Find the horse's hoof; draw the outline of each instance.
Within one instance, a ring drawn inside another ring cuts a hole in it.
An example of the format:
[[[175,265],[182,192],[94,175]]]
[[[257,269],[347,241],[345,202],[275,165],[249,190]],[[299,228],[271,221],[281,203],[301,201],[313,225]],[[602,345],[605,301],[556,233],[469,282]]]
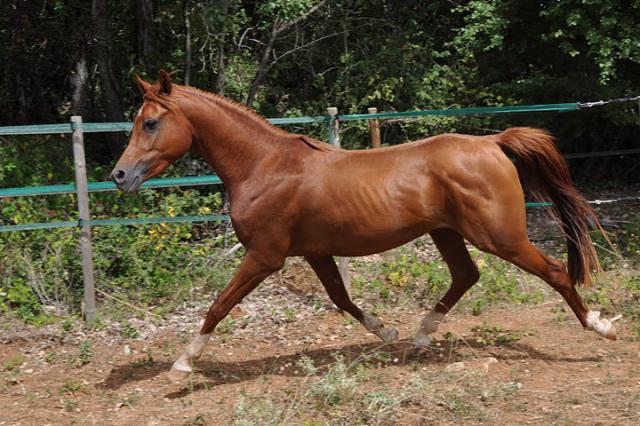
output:
[[[610,340],[617,340],[617,336],[616,329],[614,322],[621,318],[621,314],[609,320],[610,319],[600,319],[600,312],[590,311],[587,316],[587,320],[588,328],[594,331],[601,336]]]
[[[392,343],[398,341],[399,337],[399,334],[396,328],[382,328],[378,331],[378,335],[384,343]]]
[[[432,340],[428,335],[424,334],[417,334],[414,341],[415,346],[419,349],[425,349],[429,347],[431,343]]]
[[[182,380],[189,376],[193,369],[187,364],[187,365],[179,358],[172,366],[170,370],[167,375],[167,376],[170,381],[175,382]]]
[[[610,340],[617,340],[617,333],[615,325],[611,324],[611,327],[609,331],[606,335],[602,336]]]
[[[172,382],[177,382],[182,380],[186,378],[190,375],[191,371],[183,371],[172,368],[167,374],[168,379]]]

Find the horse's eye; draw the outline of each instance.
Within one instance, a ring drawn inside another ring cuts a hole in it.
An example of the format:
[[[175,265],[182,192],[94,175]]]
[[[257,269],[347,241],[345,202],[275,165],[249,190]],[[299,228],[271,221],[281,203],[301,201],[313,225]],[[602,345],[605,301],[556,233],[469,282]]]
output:
[[[148,120],[144,120],[143,127],[146,131],[152,131],[156,129],[159,122],[157,121],[159,120],[151,119],[146,119]]]

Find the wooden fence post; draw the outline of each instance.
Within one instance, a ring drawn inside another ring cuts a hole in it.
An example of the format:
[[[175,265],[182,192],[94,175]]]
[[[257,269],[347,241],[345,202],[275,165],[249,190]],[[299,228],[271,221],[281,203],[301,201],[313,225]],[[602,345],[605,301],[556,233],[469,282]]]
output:
[[[376,117],[368,120],[371,143],[373,148],[377,148],[381,147],[381,141],[379,125],[379,121]],[[367,109],[369,114],[377,114],[377,107],[371,107]]]
[[[83,134],[82,129],[82,116],[71,116],[74,163],[76,180],[75,183],[78,203],[79,217],[81,221],[86,221],[81,225],[79,244],[81,253],[84,288],[84,294],[83,313],[86,321],[89,322],[96,320],[95,287],[91,237],[91,227],[85,223],[90,220],[89,199]]]
[[[334,145],[340,147],[339,120],[335,117],[338,115],[338,111],[336,107],[328,107],[327,110],[328,115],[332,118],[329,124],[329,142]],[[338,268],[347,292],[350,293],[349,259],[345,257],[340,257],[338,260]]]

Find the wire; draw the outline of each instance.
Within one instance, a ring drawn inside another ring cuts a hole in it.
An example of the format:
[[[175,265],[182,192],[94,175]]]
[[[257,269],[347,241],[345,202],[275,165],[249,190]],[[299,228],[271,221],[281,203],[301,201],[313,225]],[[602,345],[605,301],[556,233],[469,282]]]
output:
[[[589,108],[597,106],[602,106],[615,103],[622,103],[629,102],[640,101],[640,96],[634,96],[636,97],[615,98],[615,99],[595,101],[593,102],[578,102],[579,108]]]

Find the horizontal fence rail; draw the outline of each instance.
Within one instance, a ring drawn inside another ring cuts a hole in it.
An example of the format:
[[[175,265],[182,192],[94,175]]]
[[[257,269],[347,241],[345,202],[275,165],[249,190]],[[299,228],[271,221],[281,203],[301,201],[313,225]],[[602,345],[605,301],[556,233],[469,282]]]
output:
[[[386,112],[370,114],[360,114],[338,115],[337,119],[341,121],[361,120],[374,118],[383,119],[413,118],[429,116],[453,116],[476,115],[531,112],[547,112],[554,111],[558,112],[569,111],[575,111],[580,109],[580,103],[562,103],[558,104],[523,105],[519,106],[487,107],[479,107],[451,109],[429,110],[410,111],[400,112]]]
[[[5,188],[0,188],[0,198],[6,197],[33,196],[67,194],[76,192],[76,186],[74,183],[64,184],[27,187]],[[195,186],[217,184],[223,184],[218,176],[214,175],[205,175],[203,176],[192,176],[176,178],[172,178],[150,179],[143,184],[141,188],[162,188],[166,187]],[[91,193],[96,192],[113,191],[118,190],[114,182],[89,182],[87,191]]]
[[[72,228],[86,226],[109,226],[138,225],[168,223],[203,222],[225,222],[230,220],[229,215],[190,215],[188,216],[147,217],[102,219],[63,221],[42,223],[35,223],[23,224],[0,226],[0,233],[33,230],[43,230],[63,228]]]
[[[454,116],[533,112],[552,112],[574,111],[581,109],[581,103],[568,103],[486,107],[458,108],[431,110],[423,110],[399,112],[384,112],[372,114],[352,114],[329,116],[313,116],[270,118],[266,119],[273,124],[280,125],[296,124],[325,123],[335,120],[344,121],[379,119],[408,118],[414,118],[428,116]],[[13,126],[0,127],[0,135],[60,134],[72,133],[75,128],[79,128],[85,133],[115,132],[119,131],[130,132],[132,128],[132,122],[115,122],[113,123],[83,123],[75,125],[71,123]]]
[[[130,132],[133,126],[133,122],[94,123],[89,122],[78,124],[70,123],[34,125],[8,126],[0,127],[0,135],[23,135],[46,134],[71,134],[75,129],[79,129],[86,133],[125,132]],[[279,125],[298,124],[321,123],[325,123],[329,121],[331,117],[321,116],[316,117],[306,116],[301,117],[295,117],[271,118],[266,119],[273,124]]]

